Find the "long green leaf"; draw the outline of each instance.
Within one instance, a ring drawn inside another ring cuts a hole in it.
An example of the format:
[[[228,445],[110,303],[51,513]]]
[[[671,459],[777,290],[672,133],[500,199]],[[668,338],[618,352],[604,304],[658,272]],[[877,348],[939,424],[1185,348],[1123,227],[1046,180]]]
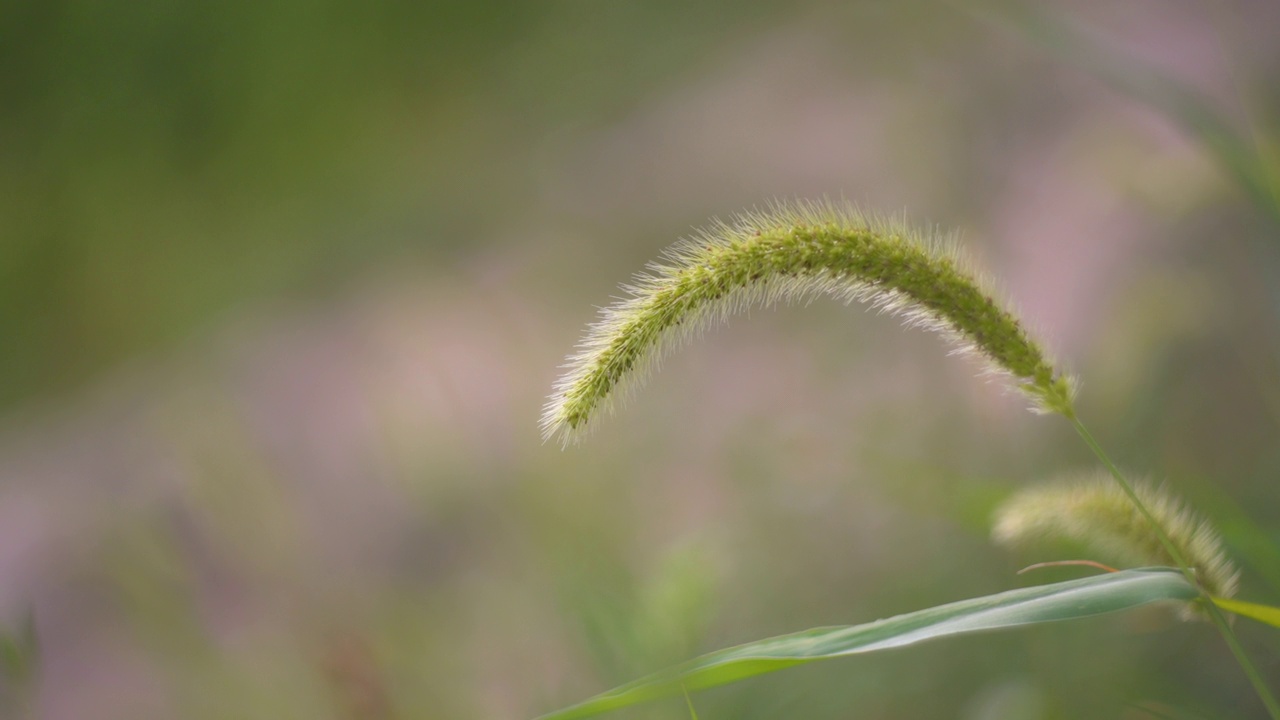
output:
[[[1157,601],[1191,601],[1199,595],[1177,570],[1168,568],[1148,568],[1118,572],[1055,584],[1013,590],[989,596],[952,603],[860,625],[822,628],[771,638],[714,652],[614,689],[570,707],[543,716],[538,720],[571,720],[695,690],[699,690],[813,661],[906,646],[942,637],[1080,618],[1127,609]]]

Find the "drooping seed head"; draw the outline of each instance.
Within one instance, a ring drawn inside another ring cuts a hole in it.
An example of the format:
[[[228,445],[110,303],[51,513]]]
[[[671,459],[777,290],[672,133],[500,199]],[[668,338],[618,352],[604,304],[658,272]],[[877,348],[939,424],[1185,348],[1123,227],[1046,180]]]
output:
[[[625,395],[663,354],[703,328],[745,308],[828,294],[849,302],[864,302],[905,319],[907,324],[941,332],[956,343],[957,351],[983,357],[989,371],[1011,378],[1037,411],[1070,414],[1074,392],[1072,380],[1056,370],[1014,315],[1001,304],[959,257],[953,244],[912,231],[902,223],[868,216],[850,208],[823,203],[773,207],[770,211],[743,214],[730,223],[719,223],[666,251],[664,263],[653,264],[626,289],[630,296],[604,309],[566,365],[567,369],[546,406],[542,421],[544,439],[557,435],[567,444],[620,395]]]
[[[1048,541],[1069,541],[1080,545],[1099,556],[1091,559],[1122,567],[1174,566],[1178,564],[1161,542],[1148,521],[1119,486],[1102,472],[1069,477],[1052,483],[1028,488],[1014,494],[997,509],[992,534],[996,543],[1010,547],[1025,547]],[[1211,596],[1230,598],[1238,586],[1238,572],[1227,555],[1216,531],[1167,490],[1142,481],[1134,485],[1135,492],[1165,532],[1178,552],[1194,570],[1196,578]]]

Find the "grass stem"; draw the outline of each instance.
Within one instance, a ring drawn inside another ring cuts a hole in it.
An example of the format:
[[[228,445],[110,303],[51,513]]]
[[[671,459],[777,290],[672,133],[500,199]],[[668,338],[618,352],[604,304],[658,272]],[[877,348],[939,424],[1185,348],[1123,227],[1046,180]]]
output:
[[[1195,572],[1187,563],[1183,555],[1171,540],[1165,530],[1135,492],[1132,485],[1073,411],[1065,415],[1086,444],[1105,467],[1154,530],[1161,543],[1190,583],[1201,591],[1203,601],[1210,619],[1217,627],[1238,662],[1248,677],[1255,691],[1266,707],[1272,720],[1280,720],[1280,704],[1272,694],[1256,667],[1246,654],[1233,630],[1220,610],[1198,581]]]

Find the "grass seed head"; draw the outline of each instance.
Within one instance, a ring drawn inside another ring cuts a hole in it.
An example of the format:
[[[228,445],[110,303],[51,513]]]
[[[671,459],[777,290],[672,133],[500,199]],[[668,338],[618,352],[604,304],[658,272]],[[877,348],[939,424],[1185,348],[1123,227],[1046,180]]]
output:
[[[1048,541],[1065,540],[1081,545],[1098,556],[1092,559],[1123,567],[1177,565],[1143,515],[1109,476],[1099,472],[1028,488],[1014,494],[996,510],[992,536],[998,544],[1011,547],[1025,547]],[[1195,571],[1196,579],[1213,596],[1228,598],[1235,594],[1238,583],[1238,572],[1226,553],[1217,532],[1166,489],[1140,481],[1133,489],[1166,533],[1179,553]]]
[[[1073,381],[1056,370],[1013,313],[1004,306],[959,256],[952,242],[913,231],[900,222],[868,216],[848,207],[825,203],[776,206],[767,211],[746,213],[729,223],[719,223],[666,251],[665,258],[624,288],[629,296],[603,310],[565,366],[566,370],[545,407],[542,423],[544,438],[558,437],[567,444],[616,401],[638,385],[649,369],[666,353],[708,326],[720,323],[741,309],[828,294],[848,302],[863,302],[903,318],[906,324],[940,332],[955,343],[958,351],[982,358],[990,372],[1008,377],[1031,401],[1034,411],[1071,414]]]

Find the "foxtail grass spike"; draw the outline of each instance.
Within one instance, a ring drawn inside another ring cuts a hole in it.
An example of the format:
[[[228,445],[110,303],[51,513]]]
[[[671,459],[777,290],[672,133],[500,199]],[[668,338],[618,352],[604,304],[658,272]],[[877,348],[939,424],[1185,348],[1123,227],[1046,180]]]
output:
[[[1163,566],[1178,565],[1146,518],[1134,505],[1130,498],[1104,474],[1098,473],[1025,489],[1013,495],[997,509],[992,535],[997,544],[1013,547],[1024,547],[1047,541],[1071,541],[1098,555],[1095,559],[1122,567]],[[1238,572],[1227,555],[1217,532],[1168,491],[1145,482],[1134,484],[1135,492],[1165,532],[1176,550],[1193,570],[1196,579],[1210,596],[1228,598],[1235,594],[1238,583]]]
[[[604,309],[572,357],[546,406],[542,421],[544,440],[557,436],[567,445],[620,396],[625,396],[664,354],[709,325],[720,323],[744,308],[829,294],[849,302],[859,301],[903,318],[908,325],[939,331],[956,343],[957,351],[982,358],[991,372],[1006,376],[1031,400],[1034,411],[1071,415],[1074,381],[1056,370],[1019,321],[968,268],[950,241],[917,233],[902,224],[829,203],[775,206],[768,211],[743,214],[730,223],[719,223],[666,251],[664,262],[654,264],[625,289],[630,296]]]

